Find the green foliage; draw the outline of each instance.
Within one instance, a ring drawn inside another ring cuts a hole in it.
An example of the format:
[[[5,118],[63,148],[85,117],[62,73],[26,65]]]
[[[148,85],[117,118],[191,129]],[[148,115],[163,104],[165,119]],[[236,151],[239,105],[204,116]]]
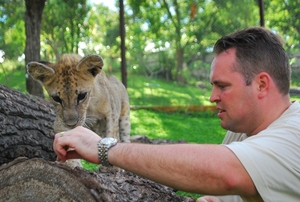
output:
[[[128,23],[132,24],[138,21],[138,25],[132,30],[128,30],[130,36],[134,34],[135,38],[142,42],[134,43],[145,47],[135,54],[136,63],[142,68],[151,64],[148,63],[149,59],[145,56],[153,54],[145,52],[145,48],[150,43],[154,44],[155,49],[152,49],[152,52],[163,51],[167,52],[166,59],[170,55],[174,62],[171,66],[166,66],[166,63],[158,61],[159,66],[164,67],[165,78],[174,80],[180,76],[184,76],[185,81],[190,82],[190,75],[194,73],[195,65],[207,62],[207,56],[211,53],[211,49],[215,41],[222,35],[247,26],[258,25],[256,18],[258,11],[257,6],[255,1],[242,0],[238,3],[235,1],[208,1],[202,0],[196,2],[197,9],[196,18],[190,19],[190,7],[196,1],[185,1],[177,0],[173,1],[151,0],[145,0],[141,1],[133,0],[129,0],[128,4],[132,11],[128,15]],[[232,13],[237,14],[233,19]],[[196,66],[202,70],[202,66]],[[146,39],[147,43],[144,42]]]
[[[25,32],[24,15],[25,9],[24,5],[24,1],[20,0],[13,1],[9,0],[0,0],[0,27],[1,25],[0,34],[0,50],[5,51],[5,58],[10,59],[16,59],[23,54],[25,47]]]
[[[101,4],[93,5],[88,15],[86,22],[89,26],[89,36],[83,39],[83,42],[87,45],[82,50],[84,54],[97,54],[101,55],[104,59],[110,71],[116,68],[119,68],[120,64],[119,58],[120,56],[120,45],[119,16],[119,11],[113,11]]]
[[[90,5],[87,5],[86,0],[74,0],[72,1],[68,0],[60,1],[56,0],[47,1],[44,11],[42,21],[42,39],[44,46],[44,51],[45,55],[43,57],[48,59],[51,53],[58,58],[61,54],[66,53],[78,53],[79,49],[79,44],[83,37],[87,37],[88,33],[86,32],[87,26],[84,22],[87,15],[90,9]],[[46,45],[50,46],[48,49]]]

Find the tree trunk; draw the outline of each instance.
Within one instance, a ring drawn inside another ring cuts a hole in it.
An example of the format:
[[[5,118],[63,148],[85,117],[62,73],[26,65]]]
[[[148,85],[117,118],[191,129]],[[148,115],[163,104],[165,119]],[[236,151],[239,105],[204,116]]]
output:
[[[32,61],[40,61],[40,30],[42,17],[42,13],[45,5],[45,0],[25,0],[26,9],[25,16],[25,23],[26,37],[25,58],[25,62],[26,64]],[[34,80],[29,76],[26,80],[26,88],[27,90],[30,94],[39,96],[43,98],[44,98],[43,90],[42,85],[38,82]]]
[[[0,85],[0,165],[4,163],[9,162],[20,156],[31,158],[38,157],[48,160],[55,160],[55,155],[52,148],[54,131],[53,133],[52,124],[55,118],[55,113],[51,104],[43,99],[34,96],[30,97],[30,96],[8,88],[4,86]]]
[[[184,52],[183,48],[179,48],[177,51],[177,82],[180,84],[184,84],[185,82],[184,76],[183,73],[183,62]]]
[[[55,155],[52,148],[54,131],[53,133],[52,124],[55,117],[52,104],[38,97],[27,95],[0,85],[0,180],[0,191],[1,201],[85,201],[107,201],[124,202],[128,201],[163,202],[168,201],[177,202],[191,202],[196,200],[189,197],[177,196],[173,189],[156,183],[126,171],[113,169],[98,173],[85,170],[82,168],[72,168],[64,164],[55,162],[50,162],[55,160]],[[137,136],[130,141],[156,144],[165,143],[172,143],[171,141],[161,140],[152,141],[144,136]]]

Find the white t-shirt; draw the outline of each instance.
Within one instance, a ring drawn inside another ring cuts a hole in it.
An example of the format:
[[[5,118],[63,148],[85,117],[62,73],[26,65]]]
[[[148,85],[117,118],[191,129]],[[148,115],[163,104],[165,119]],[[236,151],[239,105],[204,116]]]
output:
[[[296,201],[300,201],[300,104],[296,100],[282,115],[264,130],[253,136],[248,137],[247,134],[235,133],[228,131],[223,142],[239,159],[249,174],[257,189],[261,197],[242,197],[244,200],[240,200],[238,196],[226,196],[226,198],[220,197],[222,201],[245,201],[245,202],[252,201],[262,201],[279,202],[286,201],[291,202]]]

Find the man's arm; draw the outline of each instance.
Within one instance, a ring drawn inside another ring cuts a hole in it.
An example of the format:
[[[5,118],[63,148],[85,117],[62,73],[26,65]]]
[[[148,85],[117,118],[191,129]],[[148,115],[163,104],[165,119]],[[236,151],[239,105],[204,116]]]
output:
[[[118,143],[117,145],[109,149],[108,156],[109,162],[116,166],[157,182],[180,190],[204,194],[219,195],[258,195],[257,191],[250,177],[245,169],[233,152],[225,146],[221,145],[182,144],[160,145],[141,144],[131,143]],[[94,163],[99,163],[97,143],[101,138],[92,131],[82,127],[77,127],[74,129],[63,133],[65,134],[56,134],[53,145],[58,161],[65,161],[68,159],[81,158]]]
[[[221,145],[200,145],[192,144],[158,145],[135,144],[133,143],[126,144],[122,142],[109,150],[108,156],[109,160],[112,164],[162,184],[181,190],[198,193],[220,195],[232,194],[247,195],[256,195],[257,191],[249,175],[232,151],[226,147]]]

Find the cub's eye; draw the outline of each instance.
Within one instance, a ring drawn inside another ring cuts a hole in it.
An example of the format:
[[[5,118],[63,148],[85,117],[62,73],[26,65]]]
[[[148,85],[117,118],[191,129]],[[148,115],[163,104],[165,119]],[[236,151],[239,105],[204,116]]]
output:
[[[77,99],[78,103],[82,101],[86,98],[87,92],[83,92],[85,93],[79,93]]]
[[[59,96],[51,96],[52,99],[56,102],[62,104],[62,102]]]

